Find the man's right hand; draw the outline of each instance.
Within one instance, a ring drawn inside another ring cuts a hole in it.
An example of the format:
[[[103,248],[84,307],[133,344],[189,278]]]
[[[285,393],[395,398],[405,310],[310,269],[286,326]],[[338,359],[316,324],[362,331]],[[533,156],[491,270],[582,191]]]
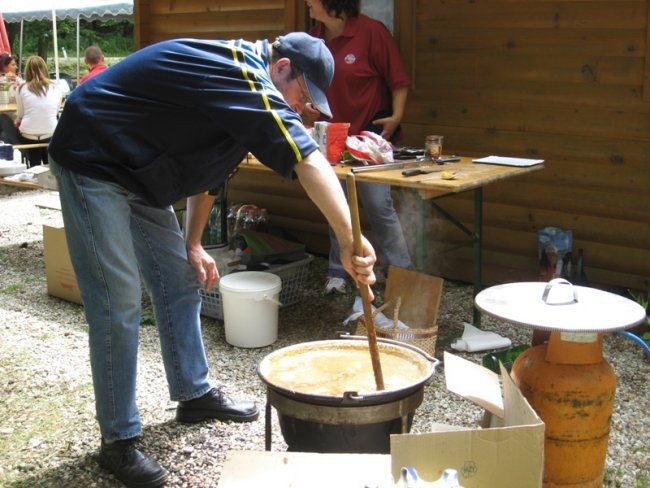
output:
[[[218,268],[214,259],[211,255],[207,253],[203,247],[199,245],[200,246],[192,246],[187,248],[188,260],[195,270],[198,279],[202,284],[205,290],[208,291],[218,284],[219,278]]]

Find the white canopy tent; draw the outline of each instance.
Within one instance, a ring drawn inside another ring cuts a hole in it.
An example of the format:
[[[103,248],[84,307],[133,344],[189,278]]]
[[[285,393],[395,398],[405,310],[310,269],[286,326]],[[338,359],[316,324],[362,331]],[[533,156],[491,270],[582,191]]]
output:
[[[22,61],[23,23],[27,21],[52,19],[53,31],[55,70],[56,78],[59,78],[58,48],[56,24],[56,20],[71,19],[76,19],[77,29],[77,81],[79,77],[80,42],[79,33],[79,23],[81,18],[91,20],[103,18],[132,19],[133,11],[133,0],[112,1],[108,0],[34,0],[19,2],[15,0],[0,0],[0,10],[6,23],[21,22],[20,35],[20,49],[19,56]]]

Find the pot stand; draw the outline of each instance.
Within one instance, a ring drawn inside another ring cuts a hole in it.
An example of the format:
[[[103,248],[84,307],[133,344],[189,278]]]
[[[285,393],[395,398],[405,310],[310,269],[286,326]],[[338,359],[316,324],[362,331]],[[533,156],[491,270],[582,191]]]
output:
[[[416,410],[423,400],[423,389],[431,380],[439,361],[414,346],[384,339],[379,340],[379,344],[384,363],[390,367],[391,374],[385,390],[376,390],[367,356],[368,343],[365,338],[344,336],[338,339],[295,344],[272,352],[258,364],[258,374],[267,387],[267,399],[265,413],[265,448],[271,450],[271,407],[275,407],[282,432],[289,451],[300,451],[330,453],[390,453],[390,434],[408,433]]]
[[[290,398],[267,386],[267,400],[265,410],[265,450],[271,451],[272,427],[272,407],[276,408],[282,433],[289,451],[337,453],[390,453],[390,434],[409,433],[415,411],[422,402],[424,388],[420,387],[406,396],[375,405],[343,406],[314,404]]]

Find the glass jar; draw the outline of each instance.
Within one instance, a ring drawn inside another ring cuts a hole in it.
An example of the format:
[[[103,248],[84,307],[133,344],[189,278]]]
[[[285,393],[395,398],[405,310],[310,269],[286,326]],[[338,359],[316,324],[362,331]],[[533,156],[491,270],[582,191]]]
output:
[[[429,161],[434,161],[442,156],[443,136],[439,135],[428,135],[425,140],[424,153],[425,159]]]

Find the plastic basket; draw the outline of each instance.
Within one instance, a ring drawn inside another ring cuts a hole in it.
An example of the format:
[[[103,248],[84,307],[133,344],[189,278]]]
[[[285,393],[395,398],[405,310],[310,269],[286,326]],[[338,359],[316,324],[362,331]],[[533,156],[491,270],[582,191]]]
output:
[[[313,255],[306,254],[304,259],[286,264],[271,266],[268,271],[280,277],[282,282],[282,287],[279,297],[282,307],[292,305],[299,302],[302,299],[304,284],[307,274],[309,264],[313,259]],[[219,320],[223,320],[223,305],[221,295],[217,288],[207,292],[201,289],[202,305],[201,314],[208,317],[215,318]]]

